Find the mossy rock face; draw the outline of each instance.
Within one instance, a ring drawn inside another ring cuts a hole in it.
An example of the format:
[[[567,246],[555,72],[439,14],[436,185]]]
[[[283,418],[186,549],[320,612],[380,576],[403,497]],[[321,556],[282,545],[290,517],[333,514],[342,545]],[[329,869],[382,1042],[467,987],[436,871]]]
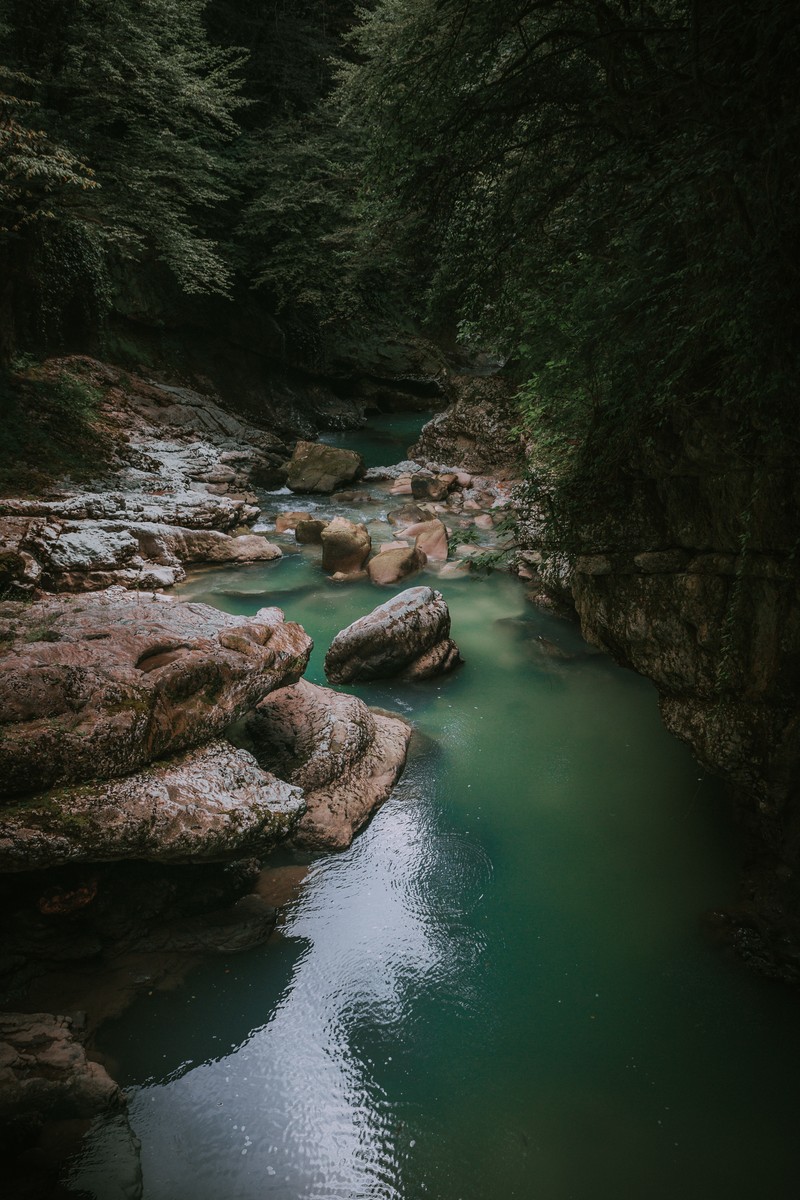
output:
[[[143,599],[132,593],[110,591],[77,597],[66,596],[30,604],[4,604],[0,655],[0,796],[14,797],[44,790],[58,784],[119,777],[156,759],[211,741],[273,689],[296,681],[304,672],[312,642],[299,626],[284,622],[280,609],[263,609],[252,618],[230,616],[204,605]]]

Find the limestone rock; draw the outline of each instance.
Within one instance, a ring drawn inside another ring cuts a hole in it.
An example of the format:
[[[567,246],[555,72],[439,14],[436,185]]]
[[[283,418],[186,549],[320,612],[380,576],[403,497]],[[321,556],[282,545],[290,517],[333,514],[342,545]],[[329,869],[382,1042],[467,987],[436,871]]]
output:
[[[295,527],[295,538],[298,544],[303,544],[322,545],[322,534],[328,523],[327,521],[316,519],[306,519],[308,520],[299,521]]]
[[[364,524],[356,524],[342,517],[336,517],[321,531],[322,555],[322,565],[324,570],[330,573],[352,574],[360,571],[366,563],[371,549],[371,538]]]
[[[287,486],[294,492],[332,493],[342,486],[361,477],[365,470],[363,459],[356,452],[319,443],[299,441],[288,466]]]
[[[79,1117],[91,1116],[111,1106],[123,1104],[123,1098],[119,1088],[100,1064],[88,1061],[83,1046],[74,1038],[70,1018],[44,1013],[7,1013],[0,1013],[0,1123],[53,1113],[60,1116]]]
[[[368,563],[367,571],[372,582],[384,586],[394,584],[412,575],[424,567],[427,561],[426,554],[416,547],[398,546],[384,549]]]
[[[434,476],[418,474],[411,477],[411,493],[415,501],[432,501],[437,502],[445,499],[450,489],[449,483]]]
[[[509,478],[521,478],[525,464],[525,448],[521,438],[515,431],[519,424],[519,413],[514,400],[516,387],[501,374],[490,377],[464,378],[457,383],[459,394],[454,404],[438,415],[424,427],[417,442],[409,451],[411,458],[427,463],[447,463],[477,474]]]
[[[275,526],[276,533],[281,533],[294,530],[298,522],[310,520],[310,513],[303,511],[280,512],[276,517]]]
[[[264,772],[249,752],[236,749],[226,742],[217,742],[120,779],[54,790],[0,808],[0,872],[29,871],[71,863],[134,859],[166,863],[216,861],[268,853],[291,832],[305,809],[300,790]]]
[[[457,647],[450,637],[450,614],[443,596],[429,587],[415,587],[402,592],[349,626],[335,637],[326,655],[324,667],[326,675],[333,683],[347,683],[396,676],[406,679],[425,678],[451,669],[462,661]]]
[[[397,509],[391,511],[386,515],[389,523],[396,526],[400,529],[404,529],[410,525],[421,523],[430,518],[430,511],[415,503],[410,502]]]
[[[388,797],[404,765],[412,728],[401,717],[372,711],[359,699],[302,681],[295,686],[282,689],[265,698],[249,725],[258,757],[264,763],[304,790],[307,809],[292,840],[306,848],[342,849],[349,845],[357,831],[365,824],[376,807]]]
[[[252,618],[230,616],[206,605],[144,599],[118,588],[107,592],[51,598],[32,604],[8,602],[0,606],[0,773],[0,796],[27,793],[59,784],[124,775],[157,758],[207,742],[250,709],[269,691],[300,679],[308,659],[312,641],[298,625],[285,623],[280,609],[262,609]]]
[[[411,525],[402,530],[402,537],[407,538],[414,538],[417,548],[425,553],[428,560],[445,562],[448,557],[448,535],[446,527],[440,519],[433,518],[416,524]]]

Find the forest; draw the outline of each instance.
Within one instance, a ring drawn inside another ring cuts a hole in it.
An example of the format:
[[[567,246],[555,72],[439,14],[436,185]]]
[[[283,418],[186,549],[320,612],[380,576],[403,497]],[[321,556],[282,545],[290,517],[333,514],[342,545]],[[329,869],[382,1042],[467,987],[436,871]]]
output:
[[[566,514],[603,480],[624,476],[664,428],[686,426],[697,412],[718,412],[734,453],[750,454],[794,436],[792,393],[797,364],[798,169],[797,25],[791,3],[696,3],[461,3],[456,0],[392,0],[358,9],[346,3],[173,0],[3,0],[0,189],[2,356],[97,345],[113,312],[221,298],[228,307],[256,301],[299,347],[412,324],[447,342],[495,349],[519,379],[522,416],[560,465]]]

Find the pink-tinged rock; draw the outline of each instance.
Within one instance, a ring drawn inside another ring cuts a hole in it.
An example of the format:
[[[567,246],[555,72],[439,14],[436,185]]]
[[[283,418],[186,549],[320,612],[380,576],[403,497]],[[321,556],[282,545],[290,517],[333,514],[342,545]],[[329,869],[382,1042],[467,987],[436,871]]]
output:
[[[271,694],[260,705],[248,724],[257,757],[264,765],[303,789],[307,808],[292,839],[296,844],[309,849],[344,849],[379,805],[386,800],[403,768],[412,729],[402,717],[371,710],[359,699],[302,681],[296,685]]]
[[[72,863],[112,861],[131,858],[168,863],[219,861],[268,853],[291,833],[305,809],[301,790],[265,772],[247,751],[234,748],[229,742],[218,741],[171,760],[157,763],[124,778],[52,790],[0,808],[0,872],[29,871]]]
[[[448,532],[442,521],[435,518],[406,527],[402,532],[403,536],[407,538],[414,538],[417,548],[423,551],[430,561],[446,561],[448,557]]]
[[[276,518],[275,525],[276,534],[294,530],[300,521],[308,521],[312,515],[304,510],[279,513]]]
[[[42,790],[53,785],[128,774],[150,761],[209,741],[252,708],[267,692],[301,678],[313,643],[300,626],[285,622],[279,608],[262,609],[253,617],[234,617],[202,604],[159,601],[115,588],[103,593],[51,598],[32,604],[0,603],[0,700],[0,795],[12,796]]]
[[[324,668],[327,677],[334,683],[350,683],[395,676],[405,679],[425,678],[451,669],[462,662],[457,647],[450,637],[450,614],[443,596],[429,587],[416,587],[405,590],[344,629],[334,639],[325,658]]]

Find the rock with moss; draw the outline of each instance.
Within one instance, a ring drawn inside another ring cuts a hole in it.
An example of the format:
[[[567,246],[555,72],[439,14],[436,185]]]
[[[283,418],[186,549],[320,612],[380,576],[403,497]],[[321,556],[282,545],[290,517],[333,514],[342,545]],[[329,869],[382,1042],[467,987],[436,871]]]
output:
[[[124,778],[55,789],[0,808],[0,873],[38,870],[68,864],[133,859],[165,863],[220,861],[265,854],[290,835],[306,808],[300,789],[263,771],[251,754],[220,740],[166,762],[157,763]]]

